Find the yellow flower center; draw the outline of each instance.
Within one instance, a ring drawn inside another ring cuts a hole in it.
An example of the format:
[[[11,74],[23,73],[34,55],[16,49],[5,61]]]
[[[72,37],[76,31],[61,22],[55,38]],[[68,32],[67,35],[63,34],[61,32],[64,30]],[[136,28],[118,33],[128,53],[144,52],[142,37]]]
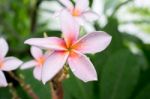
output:
[[[66,49],[68,50],[66,51],[71,52],[72,50],[72,48],[70,47]]]
[[[39,65],[42,66],[43,65],[45,61],[45,57],[41,57],[37,60]]]
[[[3,65],[3,61],[0,60],[0,69]]]
[[[77,9],[75,9],[72,11],[72,15],[75,16],[79,16],[80,15],[80,11]]]

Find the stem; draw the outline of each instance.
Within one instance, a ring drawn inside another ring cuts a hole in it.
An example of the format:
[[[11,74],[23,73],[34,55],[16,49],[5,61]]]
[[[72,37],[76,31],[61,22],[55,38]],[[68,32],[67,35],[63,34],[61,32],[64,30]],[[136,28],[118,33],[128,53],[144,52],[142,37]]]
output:
[[[116,6],[116,9],[115,7],[114,11],[111,16],[114,16],[119,9],[124,5],[128,4],[130,2],[134,0],[127,0],[123,2]]]
[[[63,7],[65,7],[65,5],[58,0],[55,0]]]
[[[13,86],[11,82],[9,85],[8,85],[10,89],[9,90],[12,95],[12,99],[20,99],[20,98],[17,93],[15,88]]]
[[[62,85],[62,81],[68,78],[69,76],[68,67],[66,64],[63,69],[52,79],[50,83],[51,89],[51,91],[52,99],[63,99],[63,94],[64,94]]]
[[[43,0],[37,0],[37,1],[34,8],[33,9],[31,16],[31,32],[34,32],[36,28],[37,20],[38,10],[40,5],[42,1]]]
[[[55,83],[57,82],[52,82],[50,83],[51,87],[51,91],[52,99],[63,99],[63,90],[62,83],[60,82]]]
[[[19,83],[22,87],[28,94],[28,95],[32,97],[32,99],[40,99],[38,97],[33,91],[30,85],[26,84],[23,79],[22,79],[18,77],[12,72],[8,72],[9,75],[14,79],[19,82]]]

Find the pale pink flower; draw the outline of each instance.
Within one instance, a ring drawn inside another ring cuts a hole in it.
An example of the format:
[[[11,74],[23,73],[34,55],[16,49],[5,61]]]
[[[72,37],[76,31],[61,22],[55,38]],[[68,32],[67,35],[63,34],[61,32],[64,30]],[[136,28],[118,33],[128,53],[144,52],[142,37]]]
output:
[[[31,51],[31,55],[32,55],[34,59],[24,63],[21,67],[22,70],[34,67],[33,74],[36,79],[40,81],[41,79],[41,77],[43,65],[45,61],[50,54],[50,52],[46,52],[45,55],[42,50],[43,49],[41,49],[37,47],[32,46],[30,50]]]
[[[97,74],[95,70],[93,65],[87,56],[83,55],[87,53],[92,53],[92,54],[103,51],[110,43],[111,41],[111,36],[104,32],[98,31],[93,32],[86,35],[78,39],[79,35],[79,28],[78,24],[76,24],[74,19],[68,12],[64,10],[61,15],[61,26],[64,38],[53,37],[41,38],[32,38],[28,40],[25,41],[25,43],[30,45],[39,47],[47,49],[53,49],[54,51],[48,58],[44,64],[42,74],[42,80],[44,84],[48,81],[52,79],[63,67],[66,62],[67,62],[75,76],[84,81],[85,82],[91,81],[93,80],[97,80]]]
[[[65,8],[64,8],[61,10],[55,13],[55,16],[60,15],[63,10],[67,10],[69,13],[70,11],[70,13],[80,25],[84,25],[86,22],[87,21],[92,22],[98,19],[99,17],[100,16],[96,13],[90,10],[89,5],[89,0],[75,0],[75,4],[74,6],[70,0],[59,0],[64,6],[65,4]]]
[[[3,71],[11,71],[17,69],[22,63],[22,61],[15,57],[5,57],[7,53],[9,48],[8,49],[8,45],[5,39],[4,38],[0,38],[0,87],[6,87],[8,85],[4,74]]]

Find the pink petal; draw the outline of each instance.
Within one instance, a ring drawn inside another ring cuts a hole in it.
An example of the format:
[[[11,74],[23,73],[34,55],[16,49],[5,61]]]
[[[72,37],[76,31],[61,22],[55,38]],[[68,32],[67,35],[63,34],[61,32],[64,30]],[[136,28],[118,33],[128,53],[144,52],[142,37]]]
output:
[[[37,66],[37,62],[35,60],[31,60],[31,61],[26,62],[22,65],[20,69],[22,69],[22,70],[34,67],[36,64]]]
[[[44,57],[47,59],[54,51],[52,50],[48,50],[44,53]]]
[[[8,57],[4,59],[4,64],[1,69],[5,71],[9,71],[17,69],[23,62],[20,60],[14,57]]]
[[[43,52],[40,48],[32,46],[30,50],[31,50],[31,52],[32,56],[36,59],[38,59],[43,56]]]
[[[85,25],[85,19],[82,17],[75,17],[76,22],[80,25],[83,26]]]
[[[66,42],[67,46],[71,45],[73,42],[77,40],[79,33],[79,27],[75,20],[69,12],[65,10],[63,10],[61,14],[61,26],[64,38]]]
[[[74,8],[74,7],[71,1],[69,0],[58,0],[69,9],[70,9],[70,10]]]
[[[0,87],[6,87],[8,85],[4,74],[1,70],[0,72]]]
[[[4,38],[0,38],[0,59],[5,57],[7,53],[9,48],[7,43],[5,39]]]
[[[40,81],[41,81],[42,77],[41,79],[42,75],[42,67],[35,67],[33,71],[33,74],[36,79]]]
[[[85,82],[96,80],[97,80],[97,74],[92,63],[91,62],[87,56],[86,58],[86,56],[76,52],[74,52],[69,56],[68,61],[69,65],[72,71],[76,77],[77,77]]]
[[[48,37],[46,38],[32,38],[25,41],[25,44],[29,44],[30,45],[35,46],[46,49],[51,49],[60,50],[64,50],[65,49],[64,45],[65,46],[64,40],[60,38],[54,37]]]
[[[75,9],[80,10],[78,11],[83,12],[89,8],[89,0],[76,0],[76,4]]]
[[[92,11],[87,11],[82,14],[82,16],[88,21],[92,21],[90,22],[95,21],[98,19],[99,19],[100,16],[96,13]]]
[[[73,47],[74,47],[75,50],[77,50],[82,53],[90,53],[94,54],[94,53],[103,51],[106,47],[110,44],[111,40],[112,37],[108,34],[104,32],[97,31],[97,32],[90,33],[81,38],[75,43]]]
[[[42,81],[44,84],[48,81],[52,79],[63,67],[68,57],[68,53],[64,52],[55,52],[53,53],[52,53],[46,61],[43,67],[42,76]]]

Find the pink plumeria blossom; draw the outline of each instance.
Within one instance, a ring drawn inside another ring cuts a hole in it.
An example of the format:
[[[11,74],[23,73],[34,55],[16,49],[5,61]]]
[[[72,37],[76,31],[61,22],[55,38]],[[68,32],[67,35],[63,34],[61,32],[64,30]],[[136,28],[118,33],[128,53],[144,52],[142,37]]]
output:
[[[54,51],[48,58],[44,64],[42,74],[42,81],[44,84],[48,81],[52,79],[63,67],[66,62],[67,62],[75,76],[77,77],[85,82],[91,81],[93,80],[97,80],[97,74],[95,70],[93,65],[87,56],[83,55],[87,53],[92,53],[92,54],[103,51],[110,43],[111,41],[111,36],[104,32],[98,31],[93,32],[86,35],[78,39],[79,35],[79,28],[78,24],[76,24],[74,19],[68,12],[64,10],[61,15],[61,26],[64,38],[53,37],[41,38],[32,38],[28,40],[25,41],[25,43],[30,45],[39,47],[47,49],[53,49]]]
[[[4,38],[0,38],[0,87],[6,87],[8,85],[4,74],[3,71],[11,71],[17,69],[22,63],[22,61],[15,57],[5,57],[7,53],[9,48],[7,43],[5,39]]]
[[[55,13],[55,15],[60,15],[62,11],[62,10],[66,10],[71,13],[71,14],[80,25],[84,25],[86,21],[90,21],[91,22],[97,20],[99,17],[100,16],[96,13],[90,10],[89,5],[89,0],[74,0],[76,1],[75,3],[75,7],[70,0],[58,0],[66,7],[61,10]]]
[[[22,70],[34,67],[33,74],[36,79],[40,81],[41,79],[43,65],[45,61],[50,54],[50,52],[46,52],[45,55],[42,50],[43,49],[41,49],[37,47],[32,46],[30,50],[31,51],[31,55],[35,58],[34,59],[24,63],[21,67]]]

